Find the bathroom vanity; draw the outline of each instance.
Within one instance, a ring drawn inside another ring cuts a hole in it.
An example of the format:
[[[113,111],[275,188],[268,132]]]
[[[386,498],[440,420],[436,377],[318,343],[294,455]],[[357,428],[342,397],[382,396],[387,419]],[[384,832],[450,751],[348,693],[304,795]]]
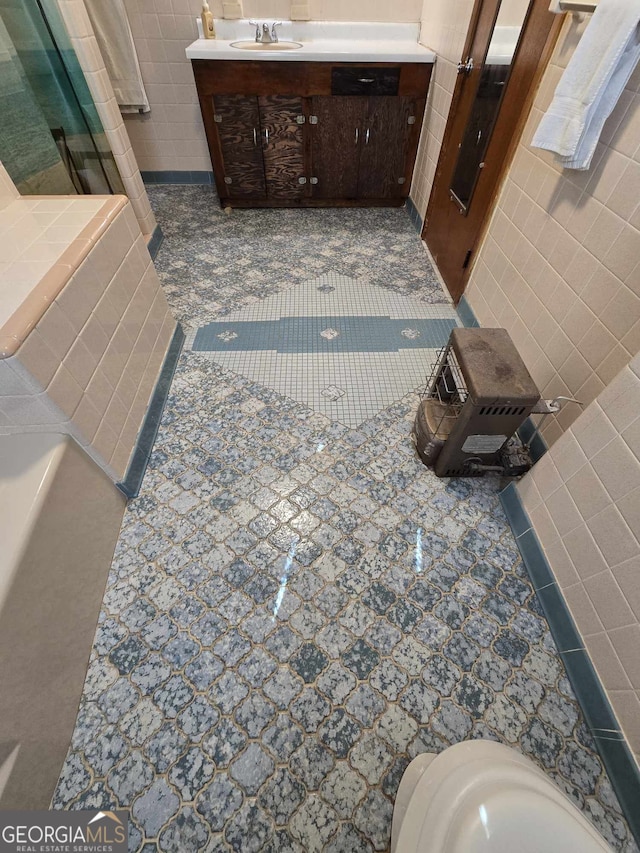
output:
[[[433,53],[410,38],[411,25],[386,25],[388,39],[372,38],[359,41],[345,38],[347,24],[297,24],[292,35],[302,44],[299,50],[276,50],[266,44],[248,53],[227,40],[197,41],[186,50],[192,64],[220,202],[238,207],[401,206],[409,192],[434,57]],[[360,25],[364,30],[385,25]]]

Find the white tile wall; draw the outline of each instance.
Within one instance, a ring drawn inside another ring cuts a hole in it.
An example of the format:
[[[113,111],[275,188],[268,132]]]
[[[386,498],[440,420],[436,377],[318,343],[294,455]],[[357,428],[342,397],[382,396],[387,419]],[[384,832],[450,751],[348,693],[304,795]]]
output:
[[[518,342],[519,350],[545,398],[563,394],[589,404],[640,349],[640,68],[634,73],[621,99],[607,123],[590,171],[560,170],[549,153],[529,147],[531,135],[547,105],[584,25],[569,17],[535,100],[533,110],[501,193],[488,234],[472,272],[466,296],[481,324],[505,326]],[[549,418],[542,431],[548,444],[552,444],[580,415],[580,407],[567,404],[558,418]]]
[[[597,671],[610,699],[636,759],[640,760],[640,727],[637,720],[640,707],[640,495],[640,358],[639,354],[610,383],[562,435],[544,457],[520,483],[518,489]]]
[[[144,116],[126,116],[125,122],[140,169],[144,171],[211,171],[212,167],[205,136],[190,62],[185,55],[185,47],[197,38],[196,21],[201,9],[201,0],[125,0],[143,76],[152,111]],[[381,0],[309,0],[310,19],[322,20],[419,21],[421,0],[397,0],[393,4]],[[245,18],[286,20],[290,18],[292,0],[244,0],[243,6]],[[222,0],[215,0],[210,5],[215,17],[222,17]]]

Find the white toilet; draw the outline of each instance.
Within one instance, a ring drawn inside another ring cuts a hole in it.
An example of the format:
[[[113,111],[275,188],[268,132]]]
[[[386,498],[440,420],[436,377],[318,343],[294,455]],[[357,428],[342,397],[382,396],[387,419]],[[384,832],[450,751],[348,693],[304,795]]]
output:
[[[391,852],[396,853],[572,853],[576,851],[583,853],[611,853],[611,849],[589,822],[553,782],[528,759],[509,747],[494,742],[481,740],[460,743],[438,754],[426,753],[415,758],[404,773],[398,792],[393,815]]]

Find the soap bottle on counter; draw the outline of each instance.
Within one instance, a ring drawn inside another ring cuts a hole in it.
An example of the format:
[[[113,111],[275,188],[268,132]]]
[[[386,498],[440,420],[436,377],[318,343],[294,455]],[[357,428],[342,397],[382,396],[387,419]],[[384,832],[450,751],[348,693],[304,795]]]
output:
[[[208,3],[207,0],[203,0],[203,4],[201,16],[204,36],[207,39],[215,39],[216,35],[213,16]]]

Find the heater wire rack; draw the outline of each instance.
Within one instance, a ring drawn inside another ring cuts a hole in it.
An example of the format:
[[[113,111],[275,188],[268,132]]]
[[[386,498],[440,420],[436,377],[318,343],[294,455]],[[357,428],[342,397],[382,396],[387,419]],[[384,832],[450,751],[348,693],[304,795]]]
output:
[[[467,385],[453,349],[450,343],[438,350],[426,381],[425,387],[421,395],[421,403],[429,429],[434,438],[440,440],[446,440],[468,396]]]

